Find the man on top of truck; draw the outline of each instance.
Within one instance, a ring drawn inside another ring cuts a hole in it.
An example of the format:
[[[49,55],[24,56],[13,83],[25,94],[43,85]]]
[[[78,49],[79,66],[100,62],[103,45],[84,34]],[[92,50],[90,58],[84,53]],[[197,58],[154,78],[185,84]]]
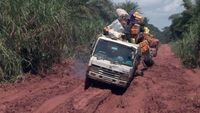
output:
[[[118,18],[119,19],[114,20],[111,24],[105,27],[104,30],[103,29],[105,35],[109,34],[110,35],[114,35],[114,38],[118,39],[123,40],[124,34],[125,36],[124,31],[124,29],[127,25],[128,16],[129,16],[128,14],[124,9],[118,8],[116,11]]]
[[[156,37],[151,34],[150,35],[150,31],[148,27],[144,27],[144,39],[148,41],[150,49],[150,51],[153,53],[151,53],[153,57],[156,57],[157,55],[158,47],[160,42],[159,41]]]

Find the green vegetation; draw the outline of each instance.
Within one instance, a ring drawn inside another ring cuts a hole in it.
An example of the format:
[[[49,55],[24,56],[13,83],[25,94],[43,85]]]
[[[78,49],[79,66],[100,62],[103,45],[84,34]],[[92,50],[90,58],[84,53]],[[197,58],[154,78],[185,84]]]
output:
[[[191,0],[183,0],[185,9],[182,13],[173,15],[169,18],[172,20],[172,24],[168,30],[166,32],[170,33],[172,38],[169,39],[172,40],[173,49],[178,56],[182,59],[183,63],[185,66],[194,68],[200,66],[200,30],[199,32],[200,26],[200,1],[198,0],[196,0],[193,4]]]
[[[45,71],[46,69],[50,68],[53,63],[60,61],[63,56],[66,55],[69,57],[73,56],[78,53],[84,48],[88,47],[90,40],[94,38],[102,29],[105,24],[109,23],[113,20],[114,16],[113,12],[114,10],[112,4],[109,0],[54,0],[48,1],[50,0],[2,0],[0,3],[0,81],[13,81],[23,72],[31,72],[36,74],[41,71]]]
[[[200,66],[200,38],[199,33],[200,25],[199,23],[200,21],[197,21],[197,22],[191,25],[186,33],[183,34],[183,38],[179,40],[175,41],[177,42],[172,43],[173,47],[174,50],[177,55],[182,59],[183,63],[184,64],[188,67],[192,67],[194,68],[198,66]]]
[[[152,24],[149,23],[149,19],[145,17],[144,20],[145,25],[149,28],[151,34],[152,34],[158,39],[159,39],[161,43],[167,43],[165,39],[165,35],[163,35],[163,32],[162,32],[156,27]]]
[[[132,11],[139,11],[140,13],[140,9],[138,4],[134,2],[129,1],[125,1],[127,2],[120,3],[115,6],[116,8],[120,8],[124,9],[129,13]]]
[[[147,25],[150,30],[150,33],[154,35],[155,35],[156,38],[159,39],[160,42],[163,43],[167,43],[166,39],[165,41],[166,37],[166,36],[162,34],[165,34],[152,24],[149,24]]]

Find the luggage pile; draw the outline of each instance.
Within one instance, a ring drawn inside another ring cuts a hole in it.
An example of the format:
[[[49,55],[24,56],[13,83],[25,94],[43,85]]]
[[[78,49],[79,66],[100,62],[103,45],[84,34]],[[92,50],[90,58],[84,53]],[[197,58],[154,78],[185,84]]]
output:
[[[104,28],[104,35],[108,35],[112,38],[119,40],[125,41],[131,43],[138,44],[140,48],[141,53],[141,57],[143,62],[144,67],[147,68],[153,65],[153,61],[152,57],[156,57],[157,55],[158,48],[159,44],[159,40],[153,36],[150,32],[149,28],[146,25],[145,27],[144,19],[141,14],[137,11],[133,11],[128,14],[124,9],[118,8],[116,11],[118,18],[115,20],[109,25]]]

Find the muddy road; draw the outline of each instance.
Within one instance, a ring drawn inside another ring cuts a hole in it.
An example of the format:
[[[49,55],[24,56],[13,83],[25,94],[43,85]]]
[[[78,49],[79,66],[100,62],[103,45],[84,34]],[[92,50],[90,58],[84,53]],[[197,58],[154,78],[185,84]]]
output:
[[[183,68],[178,58],[175,57],[168,45],[162,45],[159,50],[158,56],[155,59],[155,65],[146,71],[145,70],[144,76],[139,76],[134,79],[127,91],[121,92],[116,88],[105,86],[101,86],[92,87],[85,91],[84,90],[84,77],[85,65],[81,64],[73,63],[69,61],[64,62],[61,64],[55,65],[52,71],[42,77],[36,76],[28,77],[14,84],[0,84],[0,113],[200,113],[200,70],[191,70]]]

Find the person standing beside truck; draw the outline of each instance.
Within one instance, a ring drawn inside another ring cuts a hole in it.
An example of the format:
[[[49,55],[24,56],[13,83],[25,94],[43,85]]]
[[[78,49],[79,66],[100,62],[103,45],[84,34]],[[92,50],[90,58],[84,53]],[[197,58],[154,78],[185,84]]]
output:
[[[150,47],[149,43],[150,44],[146,38],[145,40],[145,32],[149,32],[147,31],[145,31],[145,25],[143,21],[144,19],[138,11],[134,11],[133,13],[133,10],[130,14],[130,18],[127,24],[127,26],[125,30],[125,33],[129,42],[139,44],[139,45],[141,52],[142,61],[144,68],[145,69],[146,69],[151,66],[152,66],[154,62],[153,62],[150,52]]]
[[[149,43],[150,50],[152,57],[156,57],[157,55],[158,47],[160,42],[159,41],[156,37],[151,34],[150,35],[150,31],[148,27],[144,27],[144,39],[148,41]]]

